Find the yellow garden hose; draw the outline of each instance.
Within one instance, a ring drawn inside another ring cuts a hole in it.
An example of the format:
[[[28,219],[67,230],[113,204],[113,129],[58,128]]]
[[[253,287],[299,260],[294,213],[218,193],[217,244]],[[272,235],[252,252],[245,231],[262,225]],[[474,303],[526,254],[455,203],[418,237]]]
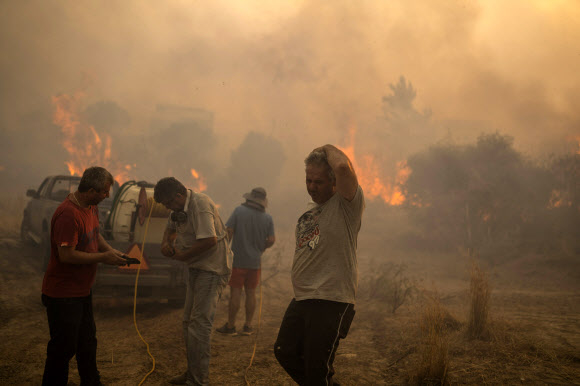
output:
[[[137,325],[136,314],[136,307],[138,283],[141,265],[139,264],[135,280],[134,293],[133,316],[135,328],[140,338],[145,344],[147,348],[147,352],[152,361],[152,368],[142,379],[138,385],[141,386],[150,374],[154,373],[155,367],[155,357],[151,354],[149,345],[142,336]],[[251,368],[256,353],[258,337],[261,325],[262,302],[263,298],[263,293],[261,281],[261,274],[259,283],[260,291],[260,298],[258,318],[258,325],[255,336],[253,350],[249,365],[248,366],[245,371],[244,377],[247,385],[249,386],[250,383],[247,377],[249,369]],[[149,225],[152,212],[155,205],[150,205],[150,208],[145,227],[144,235],[140,253],[140,261],[143,261],[143,253]]]
[[[155,360],[154,356],[150,352],[149,344],[145,341],[140,332],[137,325],[136,316],[136,306],[137,296],[138,282],[141,265],[139,264],[135,281],[134,294],[133,317],[135,328],[140,338],[145,344],[147,348],[147,352],[151,358],[152,362],[152,368],[143,378],[139,384],[139,386],[143,384],[146,379],[155,369]],[[154,205],[151,205],[151,209],[149,210],[149,214],[146,223],[143,240],[141,247],[140,256],[140,261],[143,261],[143,252],[149,224]]]
[[[258,318],[258,325],[255,336],[253,350],[249,365],[248,366],[245,371],[244,377],[246,382],[246,385],[250,386],[250,383],[247,377],[249,369],[250,369],[253,363],[253,359],[254,359],[257,346],[257,342],[261,324],[262,302],[262,298],[263,298],[262,294],[261,273],[260,271],[260,280],[259,284],[260,290],[260,300]]]

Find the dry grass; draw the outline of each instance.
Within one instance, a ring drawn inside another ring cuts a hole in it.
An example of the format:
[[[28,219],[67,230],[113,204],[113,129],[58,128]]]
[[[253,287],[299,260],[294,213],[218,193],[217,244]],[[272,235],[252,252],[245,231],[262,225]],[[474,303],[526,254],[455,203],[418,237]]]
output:
[[[400,264],[388,263],[381,266],[377,272],[372,273],[366,285],[365,291],[371,299],[376,299],[384,301],[388,304],[393,315],[399,307],[412,298],[417,289],[415,281],[407,276],[407,266],[402,263]]]
[[[261,277],[261,283],[263,284],[271,279],[274,279],[279,273],[284,271],[285,267],[284,264],[284,260],[288,253],[289,248],[285,240],[279,241],[271,248],[266,250],[262,257],[261,268],[263,272],[264,276]]]
[[[14,195],[12,196],[5,196],[0,198],[0,238],[18,238],[19,236],[20,229],[24,207],[26,206],[26,199],[19,195]]]
[[[357,312],[347,339],[341,340],[335,363],[338,380],[344,385],[460,384],[475,385],[553,384],[558,385],[580,384],[580,283],[569,281],[570,288],[561,289],[562,277],[575,266],[562,266],[558,271],[532,270],[523,277],[535,284],[534,290],[510,285],[517,279],[521,279],[521,270],[501,272],[511,280],[507,288],[494,272],[494,295],[492,307],[488,307],[486,339],[472,339],[467,336],[467,320],[471,304],[469,272],[462,271],[462,280],[457,280],[464,258],[451,259],[438,259],[415,261],[407,258],[408,274],[431,281],[438,290],[422,290],[393,314],[385,299],[371,298],[365,291],[356,302]],[[36,248],[19,243],[14,249],[0,249],[0,339],[4,344],[0,346],[0,384],[40,384],[48,337],[45,312],[38,299],[39,284],[43,275],[35,268]],[[293,295],[289,269],[292,263],[293,239],[280,232],[280,239],[264,258],[264,279],[276,273],[263,287],[264,299],[256,354],[248,375],[251,385],[290,385],[294,384],[274,358],[273,347],[284,312]],[[132,299],[123,299],[119,305],[95,302],[95,311],[99,336],[98,360],[104,383],[117,385],[136,385],[150,369],[149,358],[132,325]],[[145,383],[154,385],[167,384],[167,380],[182,371],[187,363],[181,329],[182,311],[152,301],[138,304],[138,323],[156,358],[156,370]],[[212,335],[211,381],[217,385],[245,385],[244,375],[253,351],[254,337]],[[369,282],[380,265],[362,258],[361,290],[367,291]],[[223,324],[227,320],[228,303],[224,296],[218,304],[215,326]],[[71,384],[81,382],[75,369],[71,374]],[[539,283],[559,285],[538,290]],[[460,323],[451,315],[461,315]],[[114,349],[114,363],[110,360]]]
[[[491,291],[489,284],[488,275],[480,268],[476,262],[473,262],[471,271],[470,292],[470,304],[467,331],[468,338],[477,339],[481,339],[487,337],[488,333],[487,329],[488,321],[490,295]]]
[[[438,298],[432,298],[430,302],[425,306],[421,321],[421,340],[419,348],[419,359],[415,382],[421,385],[444,385],[448,384],[448,379],[447,375],[449,366],[449,337],[448,333],[449,327],[449,314],[441,305]]]
[[[451,364],[448,376],[451,383],[480,384],[509,384],[520,383],[543,384],[578,384],[578,356],[572,348],[547,339],[544,334],[531,331],[529,326],[509,320],[495,319],[488,322],[487,331],[489,336],[489,340],[466,339],[465,334],[459,334],[453,337],[450,347]]]

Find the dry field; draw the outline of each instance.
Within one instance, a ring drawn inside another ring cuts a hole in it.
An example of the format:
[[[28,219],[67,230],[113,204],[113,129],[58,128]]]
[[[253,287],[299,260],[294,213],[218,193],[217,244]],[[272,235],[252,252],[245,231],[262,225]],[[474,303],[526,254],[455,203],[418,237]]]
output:
[[[486,329],[480,338],[470,338],[468,332],[471,302],[470,287],[471,262],[459,256],[421,256],[413,254],[377,252],[370,238],[362,234],[360,242],[360,290],[356,316],[347,339],[341,342],[335,364],[338,379],[342,385],[438,384],[443,378],[447,384],[505,385],[520,384],[580,384],[580,256],[549,258],[538,256],[523,256],[517,260],[492,267],[481,266],[487,277],[490,291]],[[48,331],[45,312],[40,302],[41,273],[38,269],[37,251],[33,246],[23,245],[17,240],[22,201],[3,209],[0,241],[0,385],[35,385],[41,382]],[[258,337],[212,335],[211,383],[219,385],[253,385],[291,385],[292,381],[275,361],[273,346],[284,311],[292,296],[289,273],[292,249],[289,234],[283,234],[275,247],[264,256],[263,297]],[[132,299],[95,299],[95,309],[99,343],[98,362],[104,384],[137,385],[153,367],[146,348],[134,329]],[[136,322],[155,359],[155,369],[142,384],[161,385],[185,368],[186,362],[181,336],[181,311],[166,304],[138,298]],[[411,288],[394,314],[390,295],[398,287]],[[227,318],[227,293],[219,304],[215,326],[221,326]],[[72,360],[69,385],[78,385],[80,381]],[[390,275],[394,267],[401,268],[399,276]],[[256,349],[252,365],[247,371],[256,341]]]

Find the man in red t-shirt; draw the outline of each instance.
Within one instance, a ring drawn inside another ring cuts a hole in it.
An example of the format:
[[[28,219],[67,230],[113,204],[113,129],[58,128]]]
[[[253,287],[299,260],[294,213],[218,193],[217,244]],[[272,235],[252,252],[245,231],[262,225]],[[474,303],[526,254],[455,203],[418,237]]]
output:
[[[92,308],[91,288],[94,282],[98,263],[113,265],[125,265],[123,253],[112,248],[99,233],[99,224],[97,204],[109,196],[110,187],[114,182],[112,175],[103,167],[89,167],[84,172],[77,190],[73,193],[56,209],[51,222],[51,254],[42,285],[42,303],[46,307],[50,333],[42,385],[67,385],[69,362],[75,354],[82,385],[101,385],[100,378],[96,363],[96,353],[97,347],[96,330]]]

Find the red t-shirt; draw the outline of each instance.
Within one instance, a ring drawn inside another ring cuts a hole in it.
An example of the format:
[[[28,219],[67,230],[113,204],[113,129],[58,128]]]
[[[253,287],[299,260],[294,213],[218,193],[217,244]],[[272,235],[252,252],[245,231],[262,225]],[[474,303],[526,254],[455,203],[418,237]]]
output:
[[[97,206],[91,206],[82,209],[67,198],[56,210],[51,220],[51,254],[42,285],[42,292],[47,296],[60,298],[65,297],[79,297],[88,296],[95,279],[97,267],[97,263],[87,264],[77,264],[61,263],[58,252],[58,246],[71,246],[80,251],[92,253],[98,252],[99,223]]]

